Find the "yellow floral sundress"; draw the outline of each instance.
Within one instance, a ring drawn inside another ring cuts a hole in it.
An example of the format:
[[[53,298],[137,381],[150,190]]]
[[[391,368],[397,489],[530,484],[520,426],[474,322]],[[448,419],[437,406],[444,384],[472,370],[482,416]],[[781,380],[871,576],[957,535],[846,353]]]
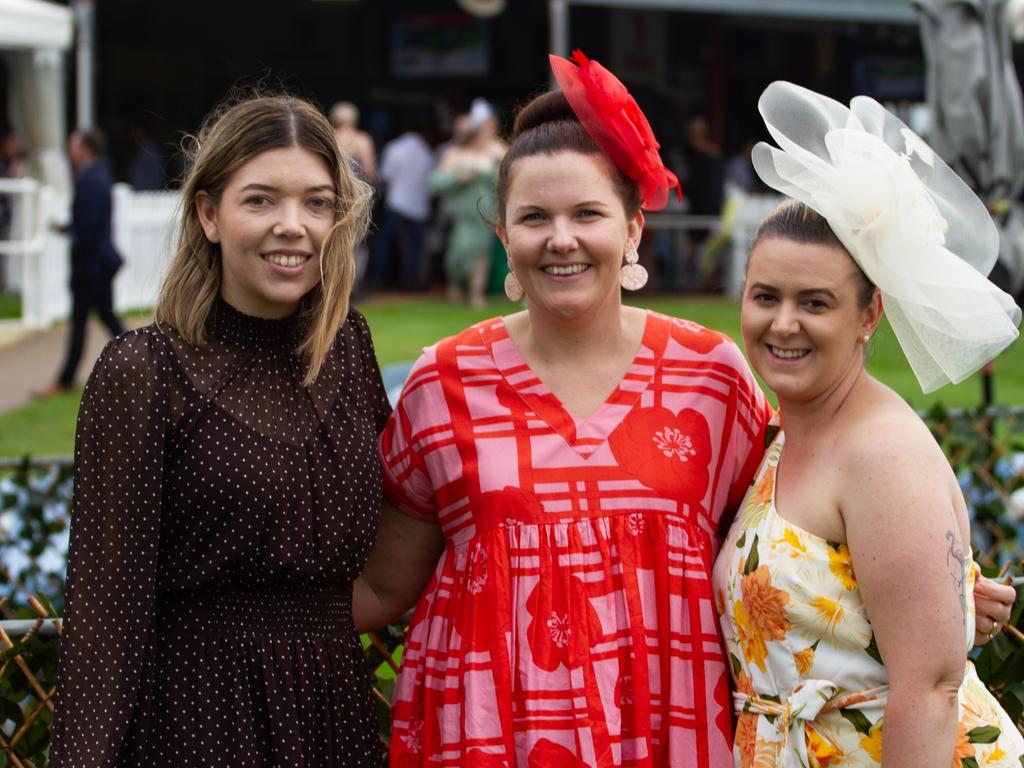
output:
[[[857,585],[847,545],[827,541],[791,524],[777,514],[774,502],[775,476],[784,441],[781,431],[770,447],[713,568],[715,595],[734,680],[734,708],[737,714],[733,761],[741,768],[813,768],[881,765],[883,719],[889,683]],[[978,678],[970,661],[959,693],[960,719],[952,768],[1021,768],[1024,764],[1024,738]],[[973,584],[976,570],[968,554],[964,567],[967,603],[966,642],[972,644],[974,633]]]

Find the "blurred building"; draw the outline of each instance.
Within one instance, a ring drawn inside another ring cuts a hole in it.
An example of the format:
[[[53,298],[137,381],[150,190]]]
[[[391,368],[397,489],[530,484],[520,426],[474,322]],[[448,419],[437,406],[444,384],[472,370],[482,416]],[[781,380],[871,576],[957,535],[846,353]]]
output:
[[[450,115],[480,95],[497,105],[507,119],[516,105],[547,85],[552,9],[565,8],[568,48],[579,47],[617,72],[645,106],[664,145],[679,143],[687,117],[697,113],[708,115],[716,139],[727,149],[760,134],[755,100],[765,85],[773,79],[788,79],[845,99],[863,92],[885,101],[923,101],[924,65],[914,14],[905,0],[509,0],[500,14],[487,19],[471,16],[463,7],[497,5],[493,0],[254,0],[244,4],[193,0],[95,0],[95,116],[109,137],[115,174],[126,179],[142,134],[152,138],[168,154],[168,177],[175,177],[172,148],[231,87],[279,83],[326,106],[341,98],[353,101],[362,109],[362,125],[381,144],[392,136],[402,110],[430,111],[442,135]],[[6,94],[8,72],[0,65],[0,99]],[[74,122],[73,94],[69,94],[68,119]],[[0,105],[0,123],[9,122]]]

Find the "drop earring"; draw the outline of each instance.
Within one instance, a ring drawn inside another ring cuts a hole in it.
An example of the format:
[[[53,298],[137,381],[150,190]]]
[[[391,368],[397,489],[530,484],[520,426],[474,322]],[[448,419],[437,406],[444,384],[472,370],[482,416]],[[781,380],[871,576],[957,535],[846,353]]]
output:
[[[625,290],[635,291],[644,287],[648,280],[648,272],[644,267],[638,264],[639,258],[636,248],[632,247],[625,255],[625,263],[620,270],[619,279],[621,285]]]
[[[524,290],[520,282],[512,270],[510,265],[510,270],[504,280],[504,292],[508,299],[513,302],[518,302],[524,297]]]

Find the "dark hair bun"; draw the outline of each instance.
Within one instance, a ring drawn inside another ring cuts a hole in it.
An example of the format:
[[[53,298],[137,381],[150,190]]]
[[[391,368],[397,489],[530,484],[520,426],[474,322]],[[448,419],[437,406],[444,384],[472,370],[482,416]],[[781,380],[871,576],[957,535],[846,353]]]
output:
[[[512,135],[513,141],[526,131],[548,122],[567,121],[579,122],[562,91],[554,90],[544,93],[534,98],[519,111],[515,119]]]

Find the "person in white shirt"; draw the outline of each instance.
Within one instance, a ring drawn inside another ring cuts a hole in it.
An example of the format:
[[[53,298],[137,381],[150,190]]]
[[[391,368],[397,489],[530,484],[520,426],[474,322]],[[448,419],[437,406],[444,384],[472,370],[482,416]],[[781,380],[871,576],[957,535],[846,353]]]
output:
[[[422,119],[410,119],[407,130],[383,147],[379,172],[380,179],[386,184],[385,215],[377,240],[371,279],[373,286],[378,288],[386,282],[391,268],[391,247],[395,237],[400,237],[400,265],[398,273],[399,284],[402,288],[413,289],[422,287],[426,276],[423,261],[423,228],[430,215],[429,177],[434,165],[434,155],[423,135]]]

